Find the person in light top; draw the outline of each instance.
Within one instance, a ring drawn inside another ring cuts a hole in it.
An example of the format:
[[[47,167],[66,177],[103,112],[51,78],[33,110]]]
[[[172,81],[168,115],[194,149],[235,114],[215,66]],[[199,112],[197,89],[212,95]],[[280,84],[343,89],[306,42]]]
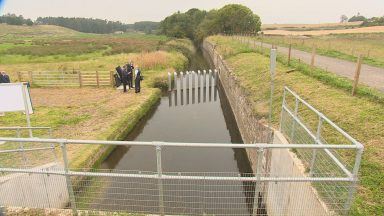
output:
[[[135,93],[139,93],[141,89],[140,83],[142,79],[141,71],[139,67],[140,66],[136,66],[135,73]]]

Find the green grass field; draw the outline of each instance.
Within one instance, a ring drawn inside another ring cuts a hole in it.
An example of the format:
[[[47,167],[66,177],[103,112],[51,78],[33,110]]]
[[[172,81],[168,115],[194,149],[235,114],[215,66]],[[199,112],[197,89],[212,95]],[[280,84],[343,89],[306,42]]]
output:
[[[327,80],[323,80],[309,74],[305,71],[298,70],[290,73],[286,73],[290,68],[280,60],[278,63],[276,79],[273,111],[273,122],[277,128],[281,109],[282,94],[283,86],[287,85],[318,109],[351,135],[364,144],[365,150],[361,167],[360,178],[361,182],[359,187],[357,196],[352,209],[352,215],[380,215],[384,210],[384,196],[382,192],[384,189],[383,181],[384,177],[384,149],[382,143],[384,143],[384,106],[382,102],[377,102],[370,97],[362,96],[356,97],[352,97],[348,91],[333,84],[333,82],[337,82],[338,77],[327,76]],[[267,55],[262,54],[246,45],[227,37],[215,36],[208,39],[217,45],[217,49],[224,57],[230,67],[235,69],[234,72],[243,87],[247,90],[254,105],[255,114],[267,118],[268,114],[268,102],[270,92],[269,79],[269,59]]]
[[[158,87],[164,87],[167,73],[169,71],[183,70],[188,64],[188,59],[183,53],[172,47],[176,45],[191,51],[191,42],[187,40],[173,40],[162,36],[138,34],[128,34],[118,35],[110,34],[104,35],[86,34],[55,26],[13,26],[1,25],[0,32],[0,70],[4,70],[10,74],[12,82],[17,80],[16,71],[72,71],[73,69],[87,71],[113,71],[117,65],[124,65],[131,59],[135,65],[139,65],[145,78],[142,84],[143,90],[139,96],[130,91],[127,95],[111,88],[31,88],[32,95],[35,111],[31,118],[32,126],[45,126],[52,127],[54,136],[60,138],[121,140],[150,109],[156,103],[160,96],[160,91]],[[105,150],[97,146],[83,146],[81,150],[74,146],[69,146],[69,155],[72,168],[85,168],[95,166],[100,159],[94,156]],[[0,117],[0,126],[25,126],[25,117],[20,113],[7,113],[4,117]],[[15,134],[5,133],[6,137]]]
[[[315,45],[318,54],[350,61],[356,62],[359,54],[363,55],[364,59],[364,64],[366,64],[378,67],[384,68],[384,33],[371,33],[369,34],[338,34],[322,36],[302,37],[278,36],[267,36],[257,37],[257,40],[276,45],[288,47],[291,43],[293,48],[308,52],[312,52],[313,45]]]

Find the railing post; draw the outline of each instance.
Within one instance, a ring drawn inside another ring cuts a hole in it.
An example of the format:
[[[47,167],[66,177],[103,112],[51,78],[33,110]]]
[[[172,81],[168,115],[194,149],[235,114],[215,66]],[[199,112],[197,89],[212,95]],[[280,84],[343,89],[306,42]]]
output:
[[[319,119],[316,135],[316,142],[319,143],[320,143],[321,135],[321,131],[323,120],[324,119],[320,116],[319,115]],[[313,149],[312,156],[312,158],[310,166],[310,170],[309,175],[312,176],[313,176],[314,167],[316,159],[317,153],[317,149]]]
[[[262,167],[262,161],[264,150],[263,148],[259,148],[257,151],[257,161],[256,176],[255,189],[254,196],[253,211],[253,215],[255,216],[258,214],[257,211],[259,207],[261,204],[262,198],[259,197],[259,193],[261,192],[261,180],[260,182]]]
[[[284,107],[284,106],[286,102],[286,89],[284,86],[283,93],[282,108],[281,112],[280,121],[279,131],[282,132],[283,117]]]
[[[23,142],[19,142],[20,148],[22,151],[22,156],[24,164],[24,167],[27,168],[27,160],[25,154]],[[17,128],[16,130],[16,134],[17,138],[21,138],[21,135],[20,128]]]
[[[353,171],[353,177],[352,175],[353,180],[350,187],[348,197],[346,202],[344,206],[345,211],[345,215],[348,215],[348,213],[351,207],[354,197],[354,195],[356,191],[358,180],[358,174],[360,167],[362,156],[364,148],[362,144],[358,143],[357,144],[358,148],[357,149]]]
[[[291,132],[291,143],[295,143],[294,138],[295,134],[295,130],[296,122],[293,118]],[[299,101],[297,97],[295,97],[295,108],[294,113],[295,117],[297,117],[299,104]]]
[[[77,212],[77,208],[76,206],[74,193],[71,180],[70,178],[68,161],[67,154],[66,144],[65,141],[59,141],[63,156],[64,168],[66,181],[67,187],[68,192],[72,210],[74,216],[78,215]]]
[[[158,181],[159,199],[159,211],[161,216],[164,216],[165,213],[164,208],[164,194],[162,178],[162,160],[161,147],[158,143],[158,145],[156,145],[156,149],[157,167]]]

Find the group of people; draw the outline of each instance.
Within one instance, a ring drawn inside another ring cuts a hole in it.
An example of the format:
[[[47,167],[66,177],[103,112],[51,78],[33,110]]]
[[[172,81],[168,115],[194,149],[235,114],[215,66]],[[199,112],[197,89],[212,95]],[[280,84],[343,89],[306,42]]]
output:
[[[115,74],[115,78],[116,84],[117,87],[123,84],[124,93],[125,92],[127,92],[127,85],[129,89],[134,88],[135,88],[135,93],[139,93],[141,88],[140,82],[144,79],[139,68],[139,66],[134,67],[132,61],[128,61],[130,62],[128,63],[121,68],[121,66],[116,67],[116,70],[117,74]],[[135,86],[133,86],[133,79],[135,82]]]
[[[0,71],[0,83],[10,83],[10,78],[6,73],[5,71]]]

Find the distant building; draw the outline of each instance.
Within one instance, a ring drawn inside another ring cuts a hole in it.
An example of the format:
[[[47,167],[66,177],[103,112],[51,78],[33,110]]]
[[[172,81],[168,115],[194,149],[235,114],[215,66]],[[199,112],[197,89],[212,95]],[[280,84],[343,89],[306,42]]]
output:
[[[124,34],[124,32],[122,31],[115,31],[114,34]]]

